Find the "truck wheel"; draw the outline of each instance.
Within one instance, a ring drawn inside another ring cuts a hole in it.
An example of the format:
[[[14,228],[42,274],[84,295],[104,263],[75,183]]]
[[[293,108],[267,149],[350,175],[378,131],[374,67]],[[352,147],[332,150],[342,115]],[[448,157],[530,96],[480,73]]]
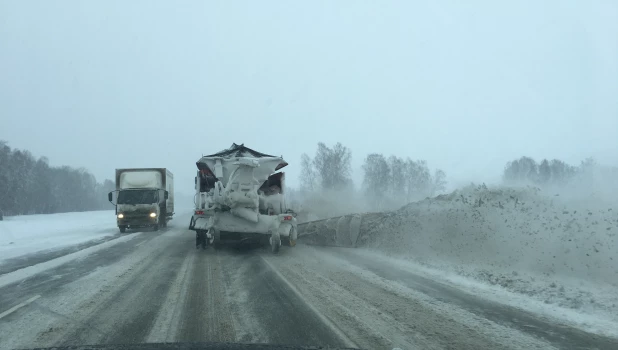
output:
[[[278,235],[276,236],[274,235],[270,237],[270,240],[271,252],[275,254],[279,252],[279,249],[281,245],[281,239]]]
[[[202,233],[203,236],[201,240],[201,246],[204,251],[205,249],[206,251],[208,242],[207,238],[206,233]]]
[[[199,249],[200,245],[201,245],[203,249],[206,249],[207,241],[206,233],[203,231],[202,230],[198,230],[197,232],[196,230],[196,249]]]
[[[212,230],[213,234],[213,248],[217,250],[221,248],[220,230],[214,230],[214,229]]]
[[[292,229],[289,235],[289,239],[288,243],[290,247],[294,247],[296,244],[296,240],[292,237],[297,236],[296,228],[292,227]]]
[[[156,224],[153,226],[153,230],[155,231],[159,231],[160,226],[158,225],[160,224]]]
[[[126,231],[126,226],[119,226],[119,229],[120,233],[125,233]]]

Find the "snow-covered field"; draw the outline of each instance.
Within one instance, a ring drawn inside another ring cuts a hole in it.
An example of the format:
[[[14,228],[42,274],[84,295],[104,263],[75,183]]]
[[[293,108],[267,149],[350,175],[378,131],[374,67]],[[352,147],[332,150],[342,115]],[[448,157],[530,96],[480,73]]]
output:
[[[487,188],[470,186],[452,193],[410,204],[396,211],[364,215],[358,245],[387,257],[413,262],[435,276],[437,272],[452,282],[478,290],[483,285],[493,287],[484,289],[494,295],[499,289],[517,295],[529,298],[529,305],[543,305],[555,315],[559,314],[590,329],[596,328],[587,316],[596,316],[618,325],[618,207],[593,199],[566,199],[554,193],[544,193],[538,189]],[[507,294],[499,294],[499,298],[508,299]]]
[[[5,260],[38,252],[58,249],[118,234],[113,211],[93,211],[43,215],[35,215],[6,217],[0,223],[0,264]]]

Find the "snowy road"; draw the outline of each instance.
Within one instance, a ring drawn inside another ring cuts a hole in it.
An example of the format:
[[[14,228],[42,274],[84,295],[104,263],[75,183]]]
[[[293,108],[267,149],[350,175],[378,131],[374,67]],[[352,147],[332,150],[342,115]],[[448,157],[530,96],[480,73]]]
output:
[[[189,221],[181,216],[166,231],[133,233],[60,257],[50,255],[45,263],[40,258],[32,260],[35,265],[0,275],[0,348],[112,343],[221,341],[230,342],[257,342],[390,349],[397,347],[404,349],[491,349],[572,348],[617,349],[618,340],[584,332],[530,313],[492,302],[362,254],[354,249],[301,247],[283,249],[277,257],[262,249],[243,250],[229,249],[201,251],[194,248],[194,234],[181,224]]]

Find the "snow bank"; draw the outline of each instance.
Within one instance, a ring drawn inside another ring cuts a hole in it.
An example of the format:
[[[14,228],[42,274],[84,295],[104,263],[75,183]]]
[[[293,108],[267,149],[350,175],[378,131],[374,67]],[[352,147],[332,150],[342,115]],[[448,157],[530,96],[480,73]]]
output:
[[[64,247],[102,238],[113,235],[117,233],[113,211],[95,211],[91,212],[83,212],[41,215],[36,215],[5,217],[4,221],[0,221],[0,264],[4,260],[45,250],[59,249]]]
[[[583,311],[611,313],[618,320],[618,294],[614,292],[618,284],[618,208],[594,200],[572,199],[566,200],[557,195],[534,188],[519,189],[509,188],[488,189],[484,186],[470,187],[452,193],[410,204],[396,211],[364,215],[357,246],[369,248],[390,256],[412,260],[429,266],[447,270],[539,299],[546,303]]]

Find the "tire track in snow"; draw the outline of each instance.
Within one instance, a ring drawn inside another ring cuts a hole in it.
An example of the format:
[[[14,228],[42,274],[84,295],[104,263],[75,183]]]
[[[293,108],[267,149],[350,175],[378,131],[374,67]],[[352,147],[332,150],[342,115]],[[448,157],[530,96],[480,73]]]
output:
[[[188,254],[193,256],[187,279],[187,292],[184,300],[180,301],[183,306],[181,321],[174,340],[195,342],[203,341],[232,342],[236,341],[235,329],[230,315],[222,281],[221,269],[225,267],[225,262],[221,262],[217,252],[211,249],[207,251],[197,250],[190,244],[191,250]]]
[[[532,335],[494,323],[457,307],[382,278],[369,271],[357,267],[328,251],[301,246],[292,254],[285,254],[274,257],[266,257],[300,292],[306,300],[317,308],[362,348],[389,348],[393,347],[435,349],[449,348],[466,349],[490,349],[501,348],[510,349],[553,348],[548,342],[537,339]]]

